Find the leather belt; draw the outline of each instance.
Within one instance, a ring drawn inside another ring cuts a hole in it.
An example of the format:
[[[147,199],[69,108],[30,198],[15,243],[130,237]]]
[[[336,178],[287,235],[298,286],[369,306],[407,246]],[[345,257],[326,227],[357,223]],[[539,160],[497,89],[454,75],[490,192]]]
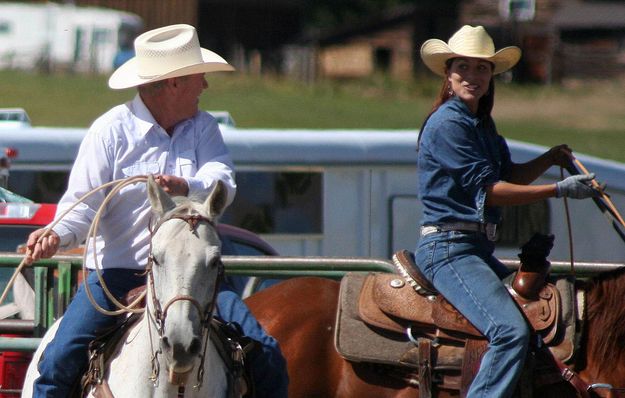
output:
[[[486,235],[488,240],[493,241],[497,240],[497,224],[489,223],[465,222],[455,222],[451,223],[445,223],[437,225],[427,225],[421,227],[421,236],[425,236],[432,233],[450,231],[466,231],[482,233]]]

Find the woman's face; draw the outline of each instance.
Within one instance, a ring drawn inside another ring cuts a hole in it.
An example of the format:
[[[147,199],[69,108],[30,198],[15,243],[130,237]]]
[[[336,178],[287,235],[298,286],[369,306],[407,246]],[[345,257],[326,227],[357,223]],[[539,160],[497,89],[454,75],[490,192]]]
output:
[[[477,112],[479,102],[480,98],[488,92],[490,81],[493,75],[493,64],[485,60],[477,58],[462,57],[453,59],[447,73],[447,77],[454,95],[458,97],[465,102],[473,113]]]

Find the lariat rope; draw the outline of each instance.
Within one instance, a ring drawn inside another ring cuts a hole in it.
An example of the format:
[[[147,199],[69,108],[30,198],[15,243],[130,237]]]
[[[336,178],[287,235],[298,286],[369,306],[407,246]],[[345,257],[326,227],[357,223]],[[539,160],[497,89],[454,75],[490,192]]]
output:
[[[569,254],[571,271],[571,275],[575,278],[576,272],[575,274],[574,259],[574,251],[572,231],[572,225],[571,221],[569,208],[568,204],[568,200],[566,196],[562,196],[565,212],[566,222],[567,226],[567,230],[569,246]],[[560,166],[560,179],[563,180],[564,178],[564,169]]]
[[[140,176],[136,176],[114,181],[117,182],[105,198],[98,209],[91,224],[87,237],[85,249],[83,255],[82,271],[85,282],[85,290],[90,301],[94,308],[100,313],[111,316],[116,316],[125,313],[143,313],[145,308],[136,308],[141,302],[146,295],[146,291],[141,292],[140,296],[127,306],[118,301],[108,289],[102,276],[96,253],[96,243],[98,224],[108,202],[123,188],[128,185],[140,182],[147,182],[147,176],[144,175]],[[95,300],[89,287],[88,282],[86,284],[87,274],[86,262],[90,238],[93,246],[93,253],[94,269],[102,286],[102,288],[108,298],[119,309],[112,311],[108,310],[100,306]],[[101,188],[101,187],[95,189],[97,190]]]
[[[112,181],[101,185],[93,189],[82,196],[59,216],[56,220],[47,227],[37,241],[38,244],[49,234],[53,227],[57,225],[65,216],[79,204],[83,202],[92,195],[104,189],[115,186],[107,195],[97,211],[88,233],[87,240],[87,245],[83,254],[83,262],[82,266],[83,278],[86,280],[87,271],[86,266],[86,260],[89,238],[93,236],[94,253],[95,255],[95,242],[98,223],[104,208],[115,194],[125,186],[139,182],[147,182],[147,176],[141,175]],[[94,307],[100,312],[107,315],[118,315],[125,312],[141,312],[144,310],[135,308],[145,296],[145,292],[128,306],[123,305],[113,297],[102,278],[97,260],[97,256],[94,255],[94,267],[102,286],[103,290],[107,296],[119,309],[115,311],[110,311],[100,307],[95,301],[87,284],[85,286],[88,297]],[[26,260],[27,252],[10,279],[6,286],[0,299],[0,305],[4,302],[18,275],[26,265]]]
[[[604,191],[602,186],[594,179],[591,182],[594,188],[600,193],[601,197],[606,203],[607,206],[614,216],[619,222],[621,226],[625,227],[625,221],[621,215],[618,211],[608,195]],[[572,157],[572,161],[580,168],[582,172],[586,174],[590,174],[588,170],[584,166],[576,157]]]

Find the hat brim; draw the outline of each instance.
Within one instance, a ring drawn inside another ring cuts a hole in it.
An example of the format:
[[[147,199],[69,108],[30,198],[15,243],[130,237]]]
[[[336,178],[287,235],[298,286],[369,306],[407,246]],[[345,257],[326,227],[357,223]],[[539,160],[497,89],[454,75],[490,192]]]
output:
[[[503,48],[492,55],[482,54],[463,54],[454,52],[444,41],[437,39],[430,39],[423,43],[420,51],[421,57],[424,63],[431,71],[440,76],[446,76],[446,62],[450,59],[460,57],[478,58],[486,60],[494,64],[493,74],[495,75],[507,71],[517,64],[521,56],[521,51],[518,47],[512,46]]]
[[[144,77],[139,76],[136,57],[132,58],[120,66],[110,77],[108,83],[109,87],[113,89],[122,89],[134,87],[144,84],[158,81],[170,78],[190,75],[194,74],[224,71],[234,71],[235,69],[217,54],[207,49],[201,48],[202,58],[204,62],[183,67],[158,76]]]

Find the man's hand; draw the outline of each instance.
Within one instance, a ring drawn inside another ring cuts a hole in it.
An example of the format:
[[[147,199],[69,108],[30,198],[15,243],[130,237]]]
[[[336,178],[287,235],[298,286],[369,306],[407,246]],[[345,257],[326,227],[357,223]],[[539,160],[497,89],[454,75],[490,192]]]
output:
[[[42,236],[47,229],[43,228],[34,231],[30,234],[26,244],[27,248],[25,262],[28,266],[41,258],[51,258],[58,250],[60,242],[60,237],[55,232],[51,230],[43,237]]]
[[[155,181],[163,188],[165,192],[172,196],[187,196],[189,189],[187,182],[184,178],[170,175],[155,175],[154,177]]]

